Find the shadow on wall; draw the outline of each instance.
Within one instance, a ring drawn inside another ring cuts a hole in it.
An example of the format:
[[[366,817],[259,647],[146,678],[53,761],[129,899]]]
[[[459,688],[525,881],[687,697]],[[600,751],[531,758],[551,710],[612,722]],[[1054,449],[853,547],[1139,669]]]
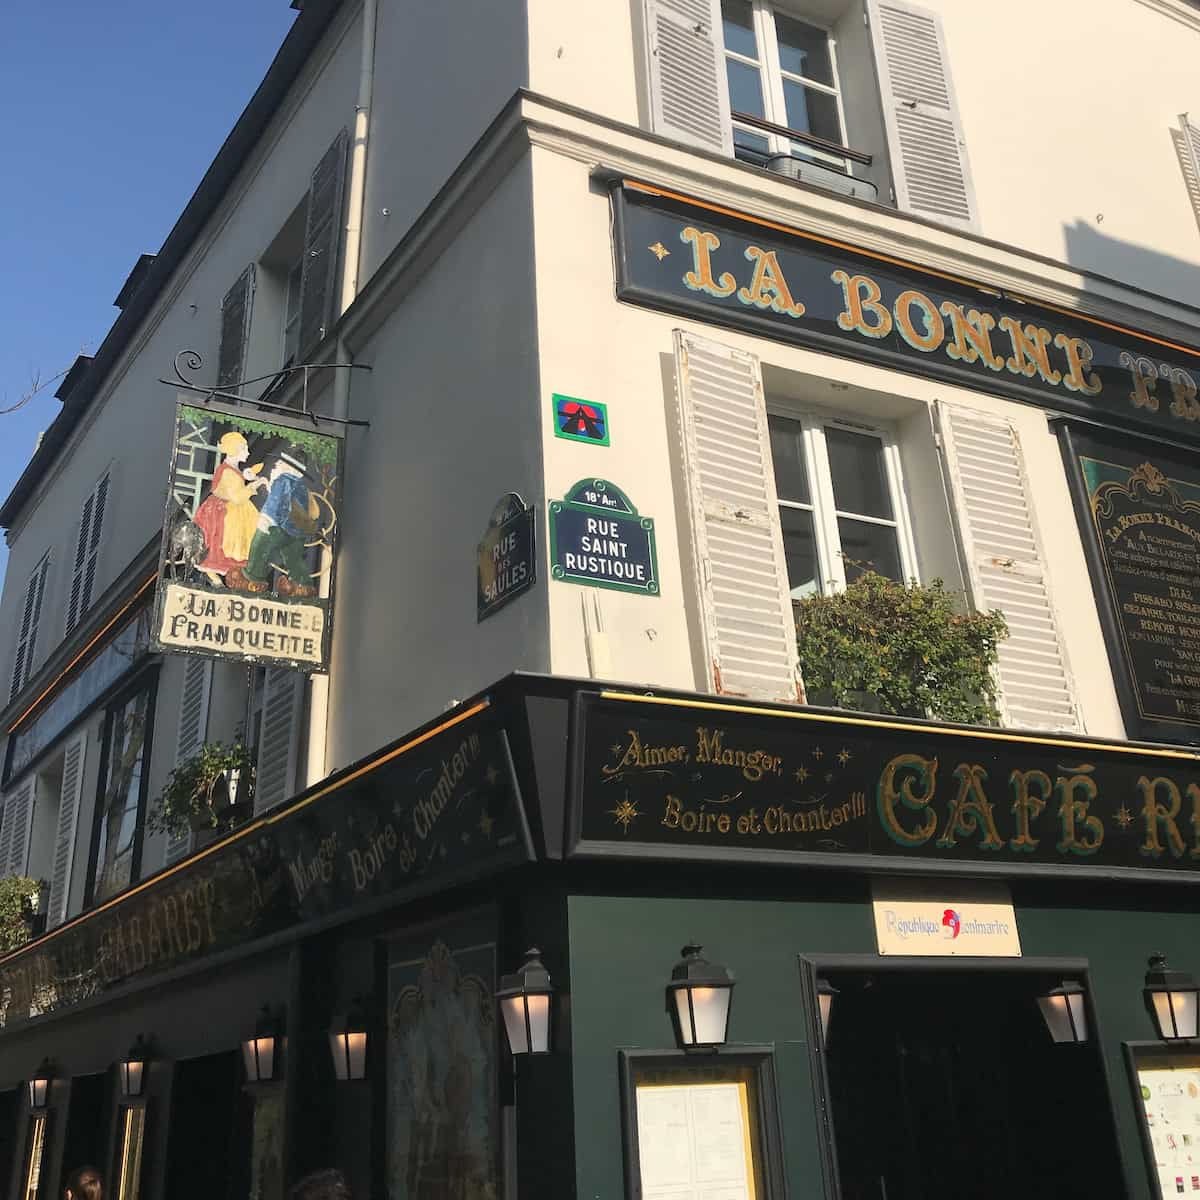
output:
[[[1100,273],[1182,303],[1200,307],[1200,179],[1180,129],[1171,131],[1174,148],[1197,222],[1197,240],[1186,249],[1199,261],[1192,261],[1152,250],[1143,245],[1107,235],[1099,225],[1079,220],[1064,226],[1064,242],[1067,262],[1076,268]]]

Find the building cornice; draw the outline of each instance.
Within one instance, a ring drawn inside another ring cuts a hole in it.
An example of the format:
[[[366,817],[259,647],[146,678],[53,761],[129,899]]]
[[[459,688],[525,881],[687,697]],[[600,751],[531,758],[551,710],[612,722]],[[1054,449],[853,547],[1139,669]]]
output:
[[[1200,33],[1200,8],[1186,0],[1136,0],[1143,6],[1152,10]]]

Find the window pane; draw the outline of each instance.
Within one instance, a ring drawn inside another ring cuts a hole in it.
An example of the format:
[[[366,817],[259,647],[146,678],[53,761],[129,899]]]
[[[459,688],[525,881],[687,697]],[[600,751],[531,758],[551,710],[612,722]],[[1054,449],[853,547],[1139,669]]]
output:
[[[840,121],[838,116],[836,99],[833,95],[808,88],[800,84],[785,80],[784,89],[787,125],[792,129],[802,132],[806,132],[833,142],[839,145],[843,144]]]
[[[776,12],[775,19],[781,67],[784,72],[800,75],[829,86],[834,86],[834,81],[828,36],[824,31]]]
[[[149,692],[142,691],[116,708],[111,714],[107,751],[107,778],[97,836],[96,863],[93,901],[98,902],[124,889],[132,880],[132,865],[138,821]]]
[[[745,0],[722,0],[722,11],[724,34],[724,43],[726,48],[750,58],[757,59],[758,55],[753,25],[752,6]]]
[[[849,512],[892,520],[894,516],[886,481],[882,443],[878,438],[828,426],[824,432],[832,479],[836,507],[839,512]]]
[[[869,570],[898,581],[902,580],[896,528],[838,517],[838,527],[846,579],[848,584]]]
[[[765,117],[760,79],[760,75],[758,69],[732,59],[726,59],[731,109],[736,112],[740,112],[759,117]]]
[[[757,134],[735,125],[733,129],[733,139],[735,151],[735,157],[756,165],[762,166],[771,155],[769,141],[764,135]]]
[[[810,492],[803,455],[802,429],[801,422],[770,414],[768,419],[777,495],[782,500],[811,503]]]
[[[819,591],[821,586],[816,554],[812,512],[784,507],[780,509],[784,548],[789,580],[790,593],[793,599],[802,599]]]

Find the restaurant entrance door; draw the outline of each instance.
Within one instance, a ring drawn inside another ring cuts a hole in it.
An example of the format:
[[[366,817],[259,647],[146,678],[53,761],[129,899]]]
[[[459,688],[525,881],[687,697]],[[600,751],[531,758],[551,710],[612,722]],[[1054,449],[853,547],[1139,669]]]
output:
[[[957,963],[954,969],[831,971],[826,976],[839,990],[827,1040],[827,1067],[842,1200],[1052,1200],[1115,1200],[1125,1192],[1103,1066],[1095,1036],[1080,1044],[1053,1044],[1036,1002],[1057,980],[1030,972],[978,971]]]

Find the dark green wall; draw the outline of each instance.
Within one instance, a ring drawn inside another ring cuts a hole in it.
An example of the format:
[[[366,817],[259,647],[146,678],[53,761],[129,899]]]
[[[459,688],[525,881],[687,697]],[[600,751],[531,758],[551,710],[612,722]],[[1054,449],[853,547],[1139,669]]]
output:
[[[571,964],[572,1055],[578,1196],[583,1200],[613,1200],[624,1195],[617,1051],[623,1048],[672,1048],[673,1038],[662,991],[681,946],[693,937],[703,943],[706,956],[734,970],[737,981],[731,1016],[731,1042],[775,1043],[786,1173],[791,1197],[821,1195],[821,1174],[797,954],[876,952],[867,883],[843,880],[826,892],[756,900],[692,894],[686,897],[573,895],[568,900]],[[1095,888],[1044,886],[1017,888],[1014,896],[1024,956],[1084,957],[1090,960],[1093,992],[1114,1098],[1130,1197],[1146,1200],[1151,1196],[1120,1042],[1149,1039],[1153,1033],[1140,996],[1147,955],[1161,949],[1176,964],[1200,976],[1200,922],[1191,893],[1165,894],[1149,887],[1108,892]],[[740,890],[742,895],[763,889],[760,882]]]

